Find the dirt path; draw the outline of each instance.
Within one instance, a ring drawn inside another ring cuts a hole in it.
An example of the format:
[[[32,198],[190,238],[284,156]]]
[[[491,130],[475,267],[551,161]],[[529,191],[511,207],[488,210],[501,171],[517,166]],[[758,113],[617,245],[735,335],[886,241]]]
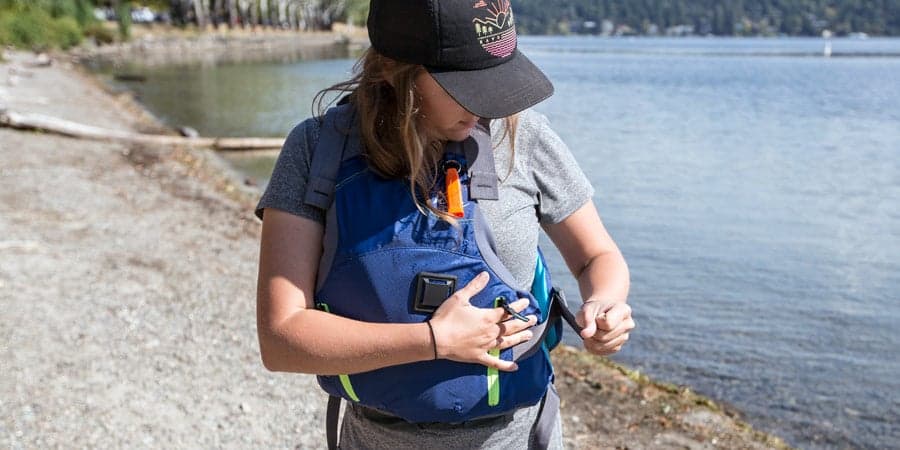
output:
[[[129,147],[0,129],[0,357],[0,448],[109,447],[202,448],[322,448],[325,398],[311,376],[269,373],[260,364],[255,327],[255,286],[259,228],[246,199],[235,201],[234,189],[221,174],[219,161],[209,154],[176,149]],[[693,396],[631,378],[579,352],[563,351],[556,354],[568,446],[575,448],[764,448],[781,445],[779,441],[754,432]],[[30,68],[34,56],[17,53],[0,65],[0,108],[45,114],[110,128],[141,129],[148,126],[139,116],[64,64]]]

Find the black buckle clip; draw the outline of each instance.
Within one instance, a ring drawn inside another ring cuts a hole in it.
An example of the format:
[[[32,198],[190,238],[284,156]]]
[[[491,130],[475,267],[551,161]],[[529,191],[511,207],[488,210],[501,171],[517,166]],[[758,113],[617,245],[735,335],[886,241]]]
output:
[[[417,275],[416,282],[416,293],[413,304],[413,310],[424,313],[432,313],[448,298],[456,291],[457,277],[452,275],[437,274],[425,272],[422,272]]]

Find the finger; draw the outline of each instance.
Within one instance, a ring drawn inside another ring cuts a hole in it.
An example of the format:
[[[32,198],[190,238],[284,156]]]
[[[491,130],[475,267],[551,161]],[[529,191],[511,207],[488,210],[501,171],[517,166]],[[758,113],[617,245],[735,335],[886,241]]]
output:
[[[601,314],[604,307],[606,307],[606,303],[598,301],[588,301],[583,304],[576,317],[576,321],[583,329],[580,334],[583,339],[591,338],[596,333],[597,329],[596,317]]]
[[[533,327],[537,322],[537,317],[533,315],[525,316],[529,320],[526,322],[516,319],[509,319],[499,323],[501,335],[507,335],[514,334],[526,329]]]
[[[505,350],[509,348],[530,341],[534,337],[534,333],[528,330],[526,330],[507,336],[503,336],[503,343],[499,346],[500,350]]]
[[[609,356],[614,354],[620,351],[621,350],[621,346],[618,347],[610,349],[606,348],[591,350],[589,350],[589,352],[595,355],[602,356]]]
[[[597,318],[597,327],[605,331],[612,331],[620,323],[631,315],[631,307],[625,303],[620,302],[616,302],[609,307],[605,312],[605,314]]]
[[[502,336],[500,339],[500,343],[497,347],[502,350],[528,341],[533,337],[533,333],[530,330],[521,331],[510,335]]]
[[[497,322],[505,321],[511,319],[513,316],[506,312],[504,308],[500,307],[496,307],[493,311],[496,317]],[[529,300],[527,298],[523,299],[519,299],[516,301],[509,304],[512,309],[517,312],[520,312],[527,308],[529,304]]]
[[[509,372],[517,370],[518,366],[515,362],[502,360],[501,358],[489,355],[488,353],[484,353],[482,357],[479,358],[478,362],[486,367],[495,368],[499,370]]]
[[[484,271],[479,274],[463,287],[455,292],[453,295],[466,300],[467,301],[483,289],[487,284],[490,278],[488,272]]]
[[[625,333],[629,333],[635,328],[635,324],[632,318],[629,317],[617,325],[610,331],[603,334],[596,334],[591,339],[602,343],[609,342]]]
[[[630,335],[626,333],[609,343],[604,346],[606,354],[609,355],[620,351],[625,344],[629,340]]]
[[[591,340],[585,340],[585,347],[589,352],[600,355],[609,355],[618,352],[630,337],[628,333],[626,333],[607,343],[602,343]]]

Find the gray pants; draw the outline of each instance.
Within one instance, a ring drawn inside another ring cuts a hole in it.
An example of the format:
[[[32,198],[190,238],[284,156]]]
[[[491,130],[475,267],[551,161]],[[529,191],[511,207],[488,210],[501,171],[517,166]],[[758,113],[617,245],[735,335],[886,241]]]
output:
[[[388,450],[422,448],[431,449],[528,449],[532,429],[541,405],[523,408],[511,414],[488,419],[482,419],[459,424],[414,424],[398,418],[386,416],[351,404],[346,407],[340,434],[340,448],[345,449],[383,449]],[[553,429],[549,448],[556,450],[563,449],[561,423],[557,412],[557,419]]]

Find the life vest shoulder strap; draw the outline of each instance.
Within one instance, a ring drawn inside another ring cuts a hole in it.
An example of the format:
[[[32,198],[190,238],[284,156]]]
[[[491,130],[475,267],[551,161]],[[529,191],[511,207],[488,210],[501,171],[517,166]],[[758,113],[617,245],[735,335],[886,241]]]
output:
[[[304,200],[305,204],[327,211],[333,200],[337,176],[342,162],[360,154],[362,148],[356,120],[357,114],[353,105],[348,102],[328,109],[323,117],[318,139],[312,155],[309,180]],[[483,120],[477,124],[470,137],[462,142],[449,144],[451,150],[459,151],[467,158],[470,181],[469,198],[473,200],[499,200],[498,180],[492,146],[489,121]]]
[[[328,109],[322,119],[318,140],[313,149],[310,170],[310,175],[304,200],[305,204],[324,210],[330,208],[334,196],[336,180],[342,162],[360,153],[360,142],[358,130],[356,123],[356,112],[351,104],[347,103]]]
[[[476,126],[471,133],[469,138],[461,143],[465,157],[469,166],[468,171],[470,177],[469,196],[472,200],[499,200],[498,182],[490,132],[490,120],[483,119]]]

